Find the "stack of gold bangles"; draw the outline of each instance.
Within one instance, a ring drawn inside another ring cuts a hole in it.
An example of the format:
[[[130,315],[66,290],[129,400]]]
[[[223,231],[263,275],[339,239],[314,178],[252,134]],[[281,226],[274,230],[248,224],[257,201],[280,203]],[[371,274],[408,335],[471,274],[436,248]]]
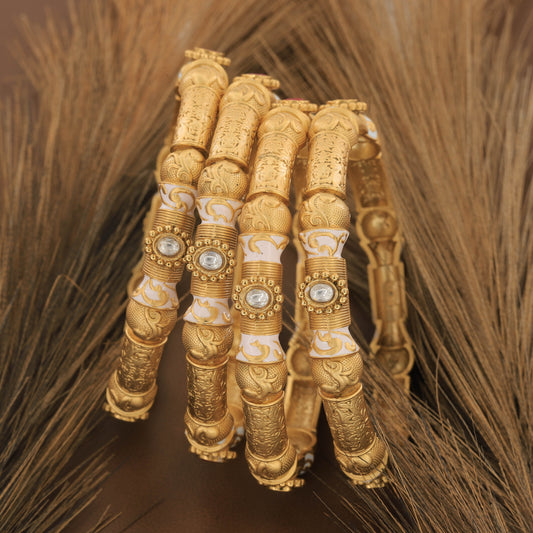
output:
[[[185,416],[185,432],[192,452],[205,460],[219,462],[235,458],[234,445],[245,436],[248,467],[258,482],[273,490],[286,491],[303,484],[302,473],[312,464],[319,410],[323,403],[334,441],[336,457],[343,471],[354,483],[377,488],[386,481],[387,450],[369,418],[361,383],[363,364],[359,348],[348,330],[351,322],[346,263],[341,254],[349,234],[350,212],[346,202],[346,182],[349,178],[357,213],[357,232],[369,259],[369,282],[375,333],[371,346],[373,354],[407,391],[414,354],[404,325],[406,314],[400,234],[381,162],[381,151],[374,125],[364,114],[366,105],[356,100],[333,100],[320,107],[303,100],[279,100],[273,92],[280,84],[268,76],[252,74],[239,75],[230,85],[224,68],[230,61],[221,54],[200,48],[185,53],[190,60],[178,75],[179,111],[173,131],[161,153],[156,174],[160,189],[147,218],[143,262],[132,280],[121,357],[108,385],[105,408],[118,419],[129,421],[146,419],[155,398],[157,371],[164,346],[177,321],[178,298],[176,287],[186,269],[191,272],[192,303],[184,315],[183,342],[186,350],[188,406]],[[295,327],[286,355],[280,341],[283,299],[281,254],[292,239],[298,252]],[[293,222],[289,208],[291,181],[299,215]],[[196,208],[201,221],[194,234]]]

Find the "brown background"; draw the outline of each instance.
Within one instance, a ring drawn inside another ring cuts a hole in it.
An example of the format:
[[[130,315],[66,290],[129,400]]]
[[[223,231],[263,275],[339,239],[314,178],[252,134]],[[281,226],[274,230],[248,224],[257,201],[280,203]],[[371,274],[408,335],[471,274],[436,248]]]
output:
[[[316,461],[307,478],[305,487],[288,494],[275,493],[257,485],[248,472],[241,443],[238,460],[221,465],[204,462],[189,454],[184,433],[183,414],[185,410],[184,359],[180,343],[180,330],[171,337],[161,365],[158,398],[149,420],[143,423],[129,424],[105,417],[81,453],[82,457],[110,442],[113,455],[112,470],[97,499],[72,525],[70,531],[88,531],[103,514],[117,517],[106,530],[110,533],[173,532],[202,532],[223,531],[264,533],[283,532],[330,532],[353,530],[364,531],[339,501],[339,491],[353,499],[357,499],[357,493],[350,490],[334,459],[329,431],[322,414],[319,425],[319,442]],[[4,88],[21,77],[21,71],[9,52],[18,30],[15,21],[23,13],[32,21],[44,20],[46,10],[65,18],[67,14],[67,0],[48,0],[44,3],[38,0],[2,0],[0,4],[0,86]]]

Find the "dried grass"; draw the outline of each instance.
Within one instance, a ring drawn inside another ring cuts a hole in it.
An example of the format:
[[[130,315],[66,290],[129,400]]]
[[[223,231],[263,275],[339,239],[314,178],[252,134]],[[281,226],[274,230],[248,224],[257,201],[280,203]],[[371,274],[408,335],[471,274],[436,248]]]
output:
[[[3,408],[0,418],[0,530],[5,531],[59,531],[91,501],[105,473],[105,452],[101,451],[74,470],[70,460],[95,423],[111,361],[115,358],[126,282],[137,255],[142,207],[146,205],[154,160],[171,114],[171,89],[186,47],[201,45],[224,50],[234,58],[233,73],[258,65],[281,80],[286,94],[320,101],[341,96],[366,99],[384,140],[386,162],[406,243],[405,255],[411,331],[417,352],[416,397],[410,404],[376,367],[368,364],[368,383],[387,415],[383,425],[392,452],[393,482],[385,491],[343,491],[338,497],[369,531],[504,532],[531,530],[533,519],[532,471],[533,415],[531,326],[533,317],[533,190],[531,186],[533,91],[526,40],[505,1],[435,2],[393,0],[327,1],[278,5],[274,2],[193,2],[97,0],[72,7],[69,27],[49,22],[45,30],[26,25],[26,48],[20,55],[29,82],[2,103],[0,138],[0,265],[0,398]],[[354,292],[364,297],[364,257],[356,249],[351,270]],[[404,427],[411,433],[408,442],[401,436]]]
[[[172,115],[172,89],[186,49],[200,44],[228,50],[239,40],[242,45],[267,13],[251,2],[148,2],[100,1],[71,4],[69,24],[50,18],[44,28],[24,23],[24,44],[18,52],[27,80],[0,104],[0,241],[1,253],[0,288],[0,405],[0,531],[60,531],[90,502],[105,474],[107,455],[102,450],[75,468],[74,454],[96,423],[110,367],[116,356],[128,277],[139,254],[140,221],[147,202],[155,158]]]
[[[405,255],[410,313],[409,327],[415,342],[418,368],[414,385],[418,395],[410,407],[371,365],[369,383],[380,394],[387,416],[384,427],[392,452],[393,484],[385,493],[358,493],[349,499],[350,511],[366,522],[367,531],[527,531],[533,528],[532,457],[533,446],[532,337],[533,311],[533,189],[531,185],[533,122],[533,85],[528,63],[530,55],[523,17],[530,21],[531,9],[511,10],[506,2],[333,1],[316,2],[306,14],[297,9],[291,20],[293,27],[265,41],[261,65],[280,78],[285,92],[319,101],[341,97],[357,97],[370,103],[370,111],[384,140],[385,158],[406,243]],[[352,259],[357,261],[350,273],[356,293],[366,291],[360,251],[352,250]],[[412,438],[404,443],[400,436],[402,425],[409,429]]]

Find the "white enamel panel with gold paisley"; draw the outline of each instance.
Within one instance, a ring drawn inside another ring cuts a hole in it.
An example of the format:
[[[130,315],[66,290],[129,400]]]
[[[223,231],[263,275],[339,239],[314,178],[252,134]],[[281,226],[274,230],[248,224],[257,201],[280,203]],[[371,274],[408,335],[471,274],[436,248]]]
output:
[[[256,233],[252,234],[241,234],[239,238],[239,244],[243,251],[245,262],[260,261],[275,263],[280,263],[281,254],[287,245],[289,240],[287,236],[263,233]]]
[[[189,216],[194,216],[194,211],[196,202],[197,190],[186,185],[181,185],[169,183],[161,183],[159,186],[159,190],[162,202],[160,209],[165,210],[177,210]]]
[[[299,235],[302,245],[307,253],[307,258],[318,257],[334,257],[341,258],[344,245],[349,235],[349,231],[338,229],[320,228],[301,232]]]
[[[132,299],[143,305],[158,309],[168,309],[177,308],[179,302],[174,283],[163,282],[152,278],[147,275],[145,275],[138,288],[133,291],[132,295]]]
[[[241,343],[240,350],[236,356],[237,360],[249,363],[272,363],[284,360],[285,354],[280,344],[279,339],[277,334],[273,335],[251,335],[242,333],[241,336]]]
[[[215,298],[195,296],[193,298],[193,302],[184,316],[184,320],[193,323],[215,325],[227,325],[231,323],[230,311],[228,305],[227,299],[223,298]]]
[[[197,204],[198,212],[203,222],[206,223],[218,224],[233,227],[235,226],[237,218],[241,212],[242,202],[238,200],[221,198],[222,197],[202,197],[197,200]]]
[[[359,347],[349,332],[349,327],[345,327],[334,330],[314,330],[310,353],[310,357],[323,358],[328,358],[351,354],[358,351]]]

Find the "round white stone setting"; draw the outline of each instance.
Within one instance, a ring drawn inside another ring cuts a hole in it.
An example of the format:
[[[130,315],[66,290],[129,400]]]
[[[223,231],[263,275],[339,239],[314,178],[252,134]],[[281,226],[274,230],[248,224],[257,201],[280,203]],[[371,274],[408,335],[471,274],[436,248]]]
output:
[[[162,237],[157,241],[156,246],[157,250],[163,255],[167,257],[172,257],[177,255],[180,251],[182,246],[180,242],[177,238],[173,237]]]
[[[334,289],[331,285],[324,283],[316,283],[310,288],[309,293],[309,297],[314,301],[318,303],[325,303],[330,302],[333,298],[335,293]]]
[[[259,289],[255,288],[248,291],[245,298],[247,303],[252,307],[256,309],[260,309],[266,307],[270,300],[270,296],[268,292],[263,289]]]
[[[223,263],[223,258],[221,254],[213,250],[209,250],[202,253],[199,257],[198,262],[203,269],[210,271],[215,271],[219,269]]]

